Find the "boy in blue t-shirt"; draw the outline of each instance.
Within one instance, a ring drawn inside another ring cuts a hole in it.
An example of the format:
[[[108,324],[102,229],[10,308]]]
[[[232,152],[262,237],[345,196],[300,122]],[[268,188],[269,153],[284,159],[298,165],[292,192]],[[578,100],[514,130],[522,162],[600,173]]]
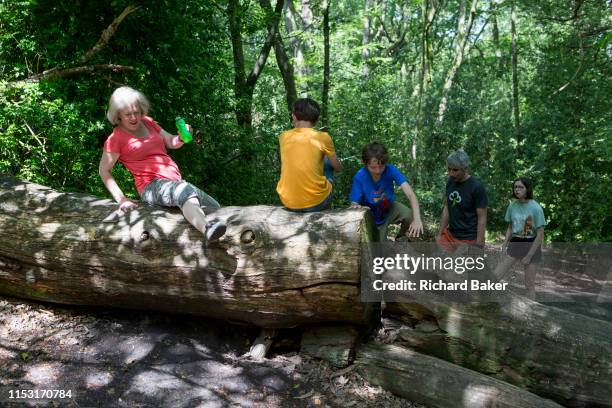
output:
[[[404,175],[395,166],[387,164],[389,157],[386,147],[382,143],[374,142],[364,147],[362,151],[362,159],[364,166],[355,174],[351,191],[349,196],[352,207],[366,206],[370,208],[374,215],[374,219],[378,229],[379,241],[385,241],[389,224],[401,223],[400,231],[397,238],[403,237],[408,231],[408,236],[418,237],[423,231],[419,204],[416,196]],[[394,186],[399,186],[410,202],[411,210],[401,203],[395,201]]]

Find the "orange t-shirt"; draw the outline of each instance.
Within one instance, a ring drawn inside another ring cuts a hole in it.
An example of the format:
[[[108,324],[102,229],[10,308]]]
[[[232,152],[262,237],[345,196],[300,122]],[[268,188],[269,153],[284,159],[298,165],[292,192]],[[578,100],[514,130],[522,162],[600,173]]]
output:
[[[157,178],[179,181],[182,179],[178,166],[167,153],[163,138],[160,133],[161,127],[151,118],[146,116],[142,118],[142,122],[149,131],[149,135],[145,138],[138,138],[119,127],[115,127],[112,134],[108,137],[104,145],[104,151],[119,154],[119,160],[130,172],[133,175],[138,193],[141,194],[144,188],[152,181]]]
[[[323,161],[325,156],[331,156],[335,154],[334,146],[331,138],[328,133],[317,131],[311,128],[296,128],[282,133],[279,139],[281,162],[281,176],[276,189],[282,202],[287,208],[300,209],[315,206],[323,202],[332,191],[332,186],[325,176],[323,169]]]

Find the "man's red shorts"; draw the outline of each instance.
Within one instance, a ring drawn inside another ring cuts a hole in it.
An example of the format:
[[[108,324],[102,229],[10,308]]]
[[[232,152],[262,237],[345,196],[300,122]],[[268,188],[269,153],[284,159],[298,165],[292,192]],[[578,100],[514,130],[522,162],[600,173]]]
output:
[[[449,231],[447,226],[439,236],[436,241],[438,245],[445,249],[447,252],[454,253],[460,245],[465,244],[475,244],[477,240],[462,240],[455,238]]]

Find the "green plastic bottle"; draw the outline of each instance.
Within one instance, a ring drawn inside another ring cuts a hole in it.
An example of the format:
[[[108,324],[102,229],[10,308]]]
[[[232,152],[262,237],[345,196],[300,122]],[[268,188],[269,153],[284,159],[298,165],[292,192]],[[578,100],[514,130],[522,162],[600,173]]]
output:
[[[188,131],[185,120],[181,117],[180,116],[175,119],[177,129],[179,133],[181,139],[184,143],[188,143],[192,141],[192,134]]]

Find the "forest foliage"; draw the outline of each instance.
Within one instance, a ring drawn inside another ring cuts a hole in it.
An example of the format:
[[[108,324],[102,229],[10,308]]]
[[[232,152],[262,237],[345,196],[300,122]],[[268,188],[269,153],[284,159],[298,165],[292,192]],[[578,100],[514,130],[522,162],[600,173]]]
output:
[[[128,85],[143,91],[153,103],[151,115],[167,130],[174,131],[174,116],[183,116],[201,132],[202,144],[191,144],[171,153],[186,179],[198,185],[225,205],[280,204],[274,189],[279,176],[278,133],[290,127],[288,101],[304,95],[323,103],[328,111],[322,122],[331,135],[346,170],[337,177],[334,207],[347,206],[352,176],[360,166],[360,147],[376,139],[390,147],[391,161],[405,172],[418,195],[426,222],[435,226],[441,210],[446,168],[445,158],[452,150],[463,147],[472,159],[471,173],[483,180],[489,192],[489,231],[502,233],[512,179],[525,174],[535,180],[535,197],[545,209],[548,239],[568,241],[611,241],[610,177],[612,150],[611,135],[612,17],[608,0],[278,0],[249,0],[79,1],[0,0],[0,171],[59,189],[109,196],[97,174],[102,144],[112,129],[105,116],[109,96],[117,86]],[[131,176],[119,165],[113,173],[124,191],[136,197]],[[104,42],[100,35],[130,5],[134,6]]]

